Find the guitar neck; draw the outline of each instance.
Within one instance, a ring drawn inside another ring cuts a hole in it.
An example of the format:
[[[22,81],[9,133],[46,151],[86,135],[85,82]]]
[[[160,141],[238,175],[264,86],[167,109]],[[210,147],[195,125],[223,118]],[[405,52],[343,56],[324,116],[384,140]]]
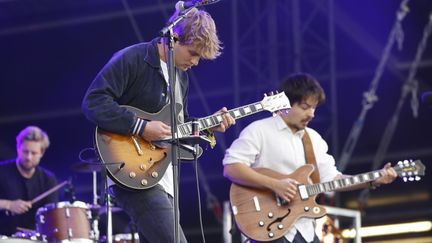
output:
[[[306,189],[308,193],[309,196],[311,196],[326,192],[329,192],[354,186],[368,182],[374,181],[380,177],[381,177],[380,171],[374,171],[366,173],[365,173],[345,178],[335,180],[327,182],[319,183],[310,185],[306,185]]]
[[[261,102],[257,102],[230,110],[228,112],[233,118],[238,119],[263,111],[264,109]],[[203,118],[198,119],[199,125],[199,131],[201,131],[214,127],[218,125],[222,122],[223,118],[222,119],[222,114],[211,115]],[[182,136],[188,136],[192,134],[192,122],[189,122],[178,125],[178,130]]]

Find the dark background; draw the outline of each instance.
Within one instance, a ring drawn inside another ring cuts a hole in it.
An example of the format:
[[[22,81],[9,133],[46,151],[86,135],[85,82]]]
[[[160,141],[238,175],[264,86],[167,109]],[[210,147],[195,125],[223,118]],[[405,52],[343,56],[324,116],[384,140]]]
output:
[[[261,100],[264,93],[274,90],[278,81],[294,71],[306,71],[318,77],[327,93],[327,103],[318,109],[315,120],[309,125],[321,133],[328,143],[330,151],[338,161],[349,134],[362,109],[363,95],[370,87],[393,25],[400,2],[395,0],[331,1],[261,0],[223,0],[205,8],[214,18],[224,45],[223,56],[213,61],[203,61],[191,71],[190,114],[201,117],[211,114],[223,106],[233,108]],[[69,167],[79,161],[79,153],[93,144],[94,125],[86,120],[80,110],[81,100],[90,82],[114,52],[129,45],[154,38],[172,13],[176,1],[166,0],[117,1],[111,0],[0,0],[0,135],[0,159],[12,159],[16,156],[15,135],[27,125],[38,125],[49,134],[52,144],[42,161],[43,166],[55,172],[60,181],[72,178],[78,200],[92,203],[92,173],[75,173]],[[361,123],[363,128],[344,172],[352,174],[374,170],[373,160],[379,168],[387,161],[395,162],[406,159],[420,159],[428,168],[432,157],[432,107],[419,99],[421,94],[432,90],[432,44],[429,38],[415,76],[418,88],[413,97],[410,92],[405,99],[401,98],[403,88],[408,76],[432,8],[431,0],[409,1],[409,12],[402,21],[403,43],[401,51],[394,42],[376,88],[378,98]],[[364,225],[422,220],[432,218],[430,170],[426,170],[426,176],[420,182],[404,183],[400,179],[391,185],[372,192],[368,204],[364,209],[362,221]],[[267,112],[242,119],[224,135],[218,135],[216,149],[206,150],[198,165],[202,171],[199,175],[220,204],[228,199],[229,183],[222,175],[222,160],[224,152],[244,126],[257,119],[268,116]],[[180,197],[182,225],[190,242],[201,242],[195,174],[192,165],[186,163],[181,170]],[[202,214],[207,242],[222,242],[222,228],[209,204],[208,193],[201,187]],[[321,200],[326,204],[358,209],[358,192],[352,192]],[[394,132],[386,136],[384,132],[391,118],[397,111],[397,102],[402,102]],[[411,102],[418,102],[418,116],[414,118]],[[383,148],[377,156],[382,141],[388,142],[388,149]],[[84,152],[83,156],[90,159],[92,152]],[[431,235],[430,231],[422,235]]]

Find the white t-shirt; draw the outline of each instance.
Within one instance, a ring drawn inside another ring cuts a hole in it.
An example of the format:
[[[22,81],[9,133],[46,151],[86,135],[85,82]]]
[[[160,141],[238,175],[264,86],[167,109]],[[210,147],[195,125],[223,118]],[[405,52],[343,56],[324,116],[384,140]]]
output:
[[[174,196],[173,179],[173,175],[172,164],[171,161],[169,165],[166,170],[166,171],[161,180],[160,180],[158,184],[159,184],[163,187],[166,192],[172,196]],[[168,81],[169,79],[167,65],[164,61],[160,60],[161,67],[165,80],[167,83],[167,85],[169,85]]]
[[[260,167],[268,168],[283,174],[290,174],[301,166],[306,164],[304,149],[302,139],[305,130],[294,133],[287,126],[280,116],[275,116],[253,122],[242,131],[238,139],[233,142],[230,148],[226,151],[223,164],[243,163],[253,168]],[[327,153],[328,149],[328,145],[316,131],[310,128],[306,128],[311,140],[320,174],[320,181],[323,182],[332,180],[340,173],[335,166],[335,161],[333,157]],[[306,241],[312,241],[314,236],[314,220],[307,218],[300,218],[295,224],[285,237],[288,241],[292,241],[298,229]]]

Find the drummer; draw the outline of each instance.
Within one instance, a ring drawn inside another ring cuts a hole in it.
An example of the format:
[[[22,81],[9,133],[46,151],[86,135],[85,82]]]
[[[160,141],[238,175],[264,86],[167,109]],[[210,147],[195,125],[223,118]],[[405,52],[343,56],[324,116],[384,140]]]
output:
[[[0,162],[0,235],[11,235],[17,232],[17,227],[34,230],[35,228],[35,215],[38,208],[49,203],[54,203],[58,201],[58,194],[54,192],[43,199],[33,204],[31,200],[46,191],[56,186],[57,182],[53,173],[39,166],[40,161],[50,144],[48,136],[44,131],[35,126],[28,126],[19,133],[16,139],[17,158],[13,161]]]

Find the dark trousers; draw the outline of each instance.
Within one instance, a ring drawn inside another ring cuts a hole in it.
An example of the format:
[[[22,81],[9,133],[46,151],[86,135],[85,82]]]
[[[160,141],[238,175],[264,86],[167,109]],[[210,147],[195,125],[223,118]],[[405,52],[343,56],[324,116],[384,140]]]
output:
[[[165,192],[159,184],[146,190],[134,191],[126,190],[117,186],[112,186],[112,191],[119,206],[123,208],[136,225],[139,233],[141,243],[163,243],[174,242],[174,219],[173,198]],[[182,243],[186,243],[187,241],[181,227],[180,229],[180,240]]]
[[[265,243],[308,243],[304,238],[303,238],[299,232],[297,232],[292,242],[290,242],[284,237],[281,238],[274,241],[268,241]],[[320,241],[316,235],[315,235],[313,240],[312,242],[308,242],[311,243],[320,243]],[[259,243],[259,242],[252,240],[251,239],[251,243]]]

